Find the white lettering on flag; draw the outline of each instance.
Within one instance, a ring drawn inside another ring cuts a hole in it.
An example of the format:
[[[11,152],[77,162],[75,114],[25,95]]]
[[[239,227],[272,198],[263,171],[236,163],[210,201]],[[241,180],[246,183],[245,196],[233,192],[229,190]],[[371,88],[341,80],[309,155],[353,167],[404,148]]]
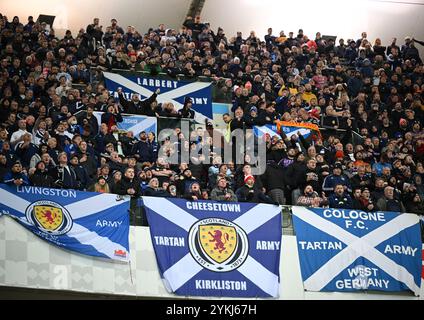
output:
[[[419,294],[419,287],[415,284],[413,275],[404,267],[397,264],[376,249],[374,248],[381,243],[397,234],[403,230],[412,226],[418,223],[418,216],[409,214],[402,214],[364,236],[360,238],[352,234],[333,223],[319,216],[312,211],[302,207],[293,207],[293,214],[313,226],[345,243],[347,247],[333,257],[307,279],[304,282],[305,289],[313,291],[320,291],[332,280],[359,257],[362,256],[380,268],[396,280],[405,283],[416,295]]]

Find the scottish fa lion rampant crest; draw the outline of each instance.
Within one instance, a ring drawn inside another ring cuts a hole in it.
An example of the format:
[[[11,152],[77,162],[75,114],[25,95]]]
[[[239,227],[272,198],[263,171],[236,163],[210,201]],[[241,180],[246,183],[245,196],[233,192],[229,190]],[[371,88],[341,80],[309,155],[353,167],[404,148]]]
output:
[[[71,229],[72,225],[72,219],[68,211],[64,207],[57,203],[52,201],[42,200],[31,203],[26,210],[26,214],[27,220],[42,232],[54,235],[61,235],[67,233]]]
[[[198,234],[200,243],[205,253],[206,254],[217,263],[221,263],[227,260],[234,252],[237,246],[237,236],[236,231],[234,227],[229,227],[221,225],[207,225],[205,226],[199,226],[199,230]]]
[[[192,255],[198,263],[207,269],[218,272],[227,272],[237,269],[246,260],[248,253],[248,240],[246,232],[235,224],[227,220],[218,218],[208,218],[196,222],[191,228],[189,234],[189,243],[190,251]]]

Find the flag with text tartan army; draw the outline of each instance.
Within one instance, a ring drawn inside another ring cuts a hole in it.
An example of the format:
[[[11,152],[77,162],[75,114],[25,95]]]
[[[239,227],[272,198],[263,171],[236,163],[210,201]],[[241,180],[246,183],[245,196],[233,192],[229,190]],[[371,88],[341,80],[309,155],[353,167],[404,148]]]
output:
[[[293,219],[297,240],[301,271],[305,290],[314,291],[351,291],[366,290],[389,291],[412,291],[415,295],[419,295],[421,283],[421,234],[418,215],[412,214],[401,214],[394,212],[368,212],[346,209],[331,209],[292,207]]]
[[[86,255],[115,260],[129,261],[129,200],[116,195],[63,189],[54,189],[29,186],[10,187],[0,183],[0,212],[5,215],[9,215],[15,219],[22,225],[43,239],[62,248],[71,250]]]
[[[133,93],[139,93],[142,99],[148,98],[154,93],[156,89],[161,89],[156,99],[159,103],[172,102],[177,110],[182,108],[186,97],[192,98],[192,109],[196,111],[196,120],[201,123],[204,123],[204,118],[213,119],[212,100],[212,86],[211,82],[192,82],[173,79],[164,79],[146,76],[126,75],[121,75],[116,73],[104,72],[105,84],[111,95],[118,99],[117,89],[121,86],[124,96],[128,101]]]
[[[205,201],[189,201],[181,199],[142,197],[149,223],[152,240],[161,277],[168,291],[179,295],[200,296],[249,297],[277,297],[279,292],[279,268],[281,235],[281,210],[279,206],[263,204]]]

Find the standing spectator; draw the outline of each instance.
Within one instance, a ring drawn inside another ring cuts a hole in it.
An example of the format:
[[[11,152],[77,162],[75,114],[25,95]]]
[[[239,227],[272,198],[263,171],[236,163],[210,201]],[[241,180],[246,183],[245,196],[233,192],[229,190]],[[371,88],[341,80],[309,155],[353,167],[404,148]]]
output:
[[[313,207],[323,207],[327,205],[328,205],[328,199],[324,197],[320,197],[318,193],[315,191],[311,185],[306,185],[303,191],[303,194],[299,196],[297,200],[296,205],[300,206]]]
[[[222,201],[228,201],[230,202],[237,201],[237,198],[232,190],[227,187],[228,182],[227,181],[225,177],[222,176],[218,178],[217,182],[217,186],[212,190],[211,195],[211,200]]]
[[[57,188],[74,189],[78,189],[79,185],[78,184],[77,176],[72,166],[68,166],[68,158],[67,153],[63,152],[58,155],[58,165],[54,168],[49,173],[52,177],[54,181],[56,189]]]
[[[35,166],[35,171],[29,178],[30,181],[33,186],[49,188],[53,188],[55,187],[53,178],[49,175],[48,171],[45,166],[45,164],[43,161],[39,161]]]
[[[343,174],[342,173],[343,168],[341,163],[340,162],[336,162],[333,169],[333,174],[329,175],[324,179],[322,188],[324,192],[329,193],[334,190],[337,185],[342,185],[346,191],[351,192],[351,189],[349,179]]]
[[[406,210],[403,203],[399,200],[394,198],[394,188],[390,186],[388,186],[384,188],[384,197],[380,198],[377,202],[377,206],[378,210],[383,211],[404,212],[406,212]]]
[[[353,208],[353,202],[351,197],[345,190],[345,185],[341,184],[336,184],[334,188],[334,193],[331,194],[329,198],[329,207],[332,208],[342,208],[346,209]]]
[[[23,171],[22,165],[20,161],[16,161],[12,166],[9,172],[6,173],[4,177],[4,183],[8,185],[22,186],[29,185],[30,185],[30,182],[27,176]]]
[[[125,170],[124,177],[118,182],[117,187],[117,193],[121,195],[129,195],[132,197],[139,197],[141,194],[141,190],[140,185],[138,181],[135,177],[135,172],[133,168],[128,168]]]
[[[240,187],[236,192],[237,199],[241,202],[265,203],[274,204],[274,202],[260,190],[254,186],[255,180],[254,176],[250,175],[249,175],[245,177],[244,182],[245,182],[244,186]],[[277,203],[275,202],[275,204],[279,204]]]

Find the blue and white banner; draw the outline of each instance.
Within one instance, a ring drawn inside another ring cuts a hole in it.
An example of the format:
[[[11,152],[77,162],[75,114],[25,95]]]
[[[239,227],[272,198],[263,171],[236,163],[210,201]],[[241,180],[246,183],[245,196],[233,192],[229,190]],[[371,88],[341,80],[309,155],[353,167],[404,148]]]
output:
[[[156,89],[160,88],[160,93],[157,97],[158,103],[172,102],[177,110],[181,109],[184,103],[185,97],[190,97],[193,102],[192,109],[199,113],[198,121],[205,118],[213,119],[212,102],[212,86],[211,82],[193,82],[174,80],[161,79],[147,76],[125,76],[115,73],[103,72],[107,88],[110,94],[118,98],[117,90],[120,86],[126,98],[130,100],[132,93],[138,93],[143,99],[149,97],[154,93]]]
[[[62,248],[72,250],[82,254],[109,259],[125,261],[129,261],[129,200],[112,194],[103,194],[63,189],[53,189],[28,186],[11,187],[0,184],[0,211],[5,215],[10,215],[27,228],[40,237]]]
[[[418,216],[411,214],[401,214],[393,212],[367,212],[345,209],[328,209],[297,207],[293,207],[292,212],[298,247],[301,271],[305,290],[316,291],[356,291],[361,290],[400,291],[411,290],[415,295],[419,295],[421,280],[421,236]]]
[[[264,134],[269,134],[271,138],[275,136],[281,137],[278,131],[277,125],[265,125],[263,126],[255,126],[253,127],[255,136],[262,138]],[[298,127],[290,126],[281,126],[282,129],[289,139],[292,135],[296,134],[297,135],[300,133],[305,138],[309,137],[310,133],[311,135],[311,130],[307,128]]]
[[[203,296],[250,297],[277,297],[279,293],[279,268],[281,237],[281,210],[279,206],[245,203],[232,203],[208,201],[189,201],[182,199],[171,199],[148,197],[143,197],[151,232],[151,236],[161,276],[168,291],[180,295]]]
[[[123,121],[117,123],[118,130],[123,130],[127,132],[132,130],[134,137],[138,138],[140,133],[144,130],[146,133],[153,132],[157,137],[157,118],[153,117],[149,117],[140,115],[134,115],[122,114]],[[93,112],[94,116],[98,119],[99,128],[101,124],[101,116],[104,112]]]

